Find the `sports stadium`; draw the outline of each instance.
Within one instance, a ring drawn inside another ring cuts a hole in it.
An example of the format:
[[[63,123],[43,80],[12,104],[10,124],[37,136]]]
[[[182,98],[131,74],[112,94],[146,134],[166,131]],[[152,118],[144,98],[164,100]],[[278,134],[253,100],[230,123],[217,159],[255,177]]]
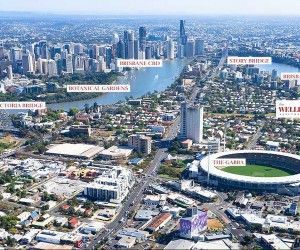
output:
[[[250,190],[254,190],[264,192],[273,192],[293,194],[300,192],[300,156],[288,153],[258,150],[241,150],[239,151],[235,151],[223,152],[209,155],[203,158],[200,162],[200,169],[208,178],[210,185],[229,188]],[[215,159],[216,161],[222,159],[246,159],[246,165],[240,166],[214,166]]]

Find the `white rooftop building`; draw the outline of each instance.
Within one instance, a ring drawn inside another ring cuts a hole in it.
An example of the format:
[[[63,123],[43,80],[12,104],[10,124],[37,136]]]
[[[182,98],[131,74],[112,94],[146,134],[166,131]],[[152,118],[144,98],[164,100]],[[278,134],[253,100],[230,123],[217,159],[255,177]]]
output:
[[[134,179],[132,171],[123,167],[117,166],[108,169],[103,172],[101,176],[94,180],[94,182],[90,183],[85,187],[84,192],[84,196],[90,199],[95,200],[107,201],[114,200],[121,202],[127,195],[130,189],[134,183]]]

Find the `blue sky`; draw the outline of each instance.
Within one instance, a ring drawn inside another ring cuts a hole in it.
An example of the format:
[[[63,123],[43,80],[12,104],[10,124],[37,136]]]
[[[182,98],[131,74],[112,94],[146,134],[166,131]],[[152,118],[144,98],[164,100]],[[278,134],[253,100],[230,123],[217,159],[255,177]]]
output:
[[[65,13],[98,14],[155,14],[186,15],[190,14],[195,15],[220,15],[224,14],[241,15],[300,15],[300,0],[0,0],[0,11],[22,11],[45,12]]]

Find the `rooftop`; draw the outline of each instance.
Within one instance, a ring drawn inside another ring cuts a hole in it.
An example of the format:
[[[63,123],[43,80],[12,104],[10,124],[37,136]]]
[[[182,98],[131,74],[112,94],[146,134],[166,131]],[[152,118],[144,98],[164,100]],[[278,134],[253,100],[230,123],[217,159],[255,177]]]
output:
[[[69,156],[80,157],[87,158],[91,158],[95,156],[101,152],[105,148],[97,146],[88,144],[72,144],[67,143],[63,144],[60,144],[52,145],[48,151],[45,153],[50,154]]]

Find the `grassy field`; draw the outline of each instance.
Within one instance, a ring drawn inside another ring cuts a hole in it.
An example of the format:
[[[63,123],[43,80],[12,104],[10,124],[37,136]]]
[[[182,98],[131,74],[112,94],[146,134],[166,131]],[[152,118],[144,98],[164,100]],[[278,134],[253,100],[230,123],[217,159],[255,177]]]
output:
[[[244,166],[231,166],[221,169],[224,171],[230,173],[247,176],[260,177],[275,177],[288,176],[293,174],[295,174],[290,171],[273,167],[257,165],[248,165]]]
[[[4,150],[8,149],[11,149],[17,146],[19,142],[15,139],[12,137],[8,135],[2,138],[0,138],[0,152],[1,154]]]

